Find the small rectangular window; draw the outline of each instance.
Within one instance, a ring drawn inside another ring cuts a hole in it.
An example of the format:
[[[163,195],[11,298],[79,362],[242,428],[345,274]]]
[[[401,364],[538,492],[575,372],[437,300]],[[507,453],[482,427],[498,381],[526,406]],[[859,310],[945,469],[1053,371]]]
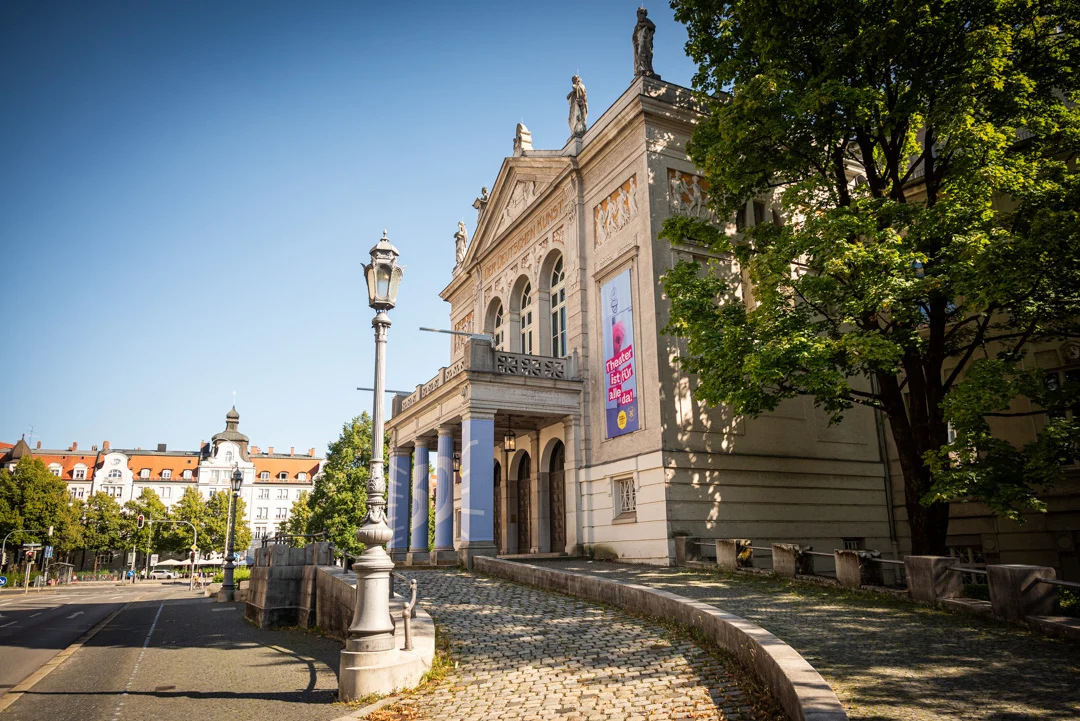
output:
[[[145,479],[150,478],[150,469],[146,468],[142,468],[140,472],[140,478],[141,478]]]
[[[161,471],[161,478],[164,479],[171,479],[171,470],[167,469],[165,469]]]
[[[628,518],[636,515],[636,490],[633,477],[615,479],[614,484],[615,495],[614,502],[615,518]]]
[[[845,550],[865,550],[865,538],[843,538],[843,545]]]

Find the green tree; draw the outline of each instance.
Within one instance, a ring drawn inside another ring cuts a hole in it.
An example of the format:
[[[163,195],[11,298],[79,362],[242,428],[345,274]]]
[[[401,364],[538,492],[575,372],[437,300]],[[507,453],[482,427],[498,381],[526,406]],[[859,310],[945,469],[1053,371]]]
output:
[[[232,491],[224,491],[212,495],[206,505],[207,510],[206,521],[206,541],[201,540],[204,532],[200,531],[200,547],[206,550],[212,550],[225,553],[227,540],[227,529],[229,509],[229,502],[232,496]],[[240,497],[236,499],[236,533],[233,543],[235,551],[242,557],[251,543],[251,532],[246,520],[246,508],[244,500]]]
[[[8,541],[9,547],[26,542],[39,542],[53,545],[60,550],[68,551],[78,546],[81,533],[79,518],[72,510],[70,495],[65,482],[52,474],[41,460],[27,456],[20,459],[13,472],[0,468],[0,537],[19,529],[47,529],[52,526],[55,532],[51,538],[41,533],[14,533]]]
[[[371,418],[366,412],[344,424],[340,437],[329,445],[326,461],[320,475],[315,479],[311,494],[306,498],[311,514],[306,523],[307,534],[327,530],[329,539],[337,548],[357,554],[363,549],[354,536],[366,513],[366,489],[371,451]]]
[[[96,571],[103,553],[119,549],[123,546],[122,527],[123,523],[121,506],[116,499],[104,492],[100,491],[91,496],[87,501],[85,509],[85,524],[83,534],[83,546],[86,550],[94,552],[94,570]]]
[[[196,540],[193,528],[198,530],[198,541],[200,552],[208,549],[203,539],[207,536],[207,524],[208,512],[207,503],[196,488],[188,487],[178,501],[169,511],[169,520],[187,523],[171,523],[167,534],[163,534],[162,547],[171,552],[189,552]]]
[[[309,492],[302,491],[299,498],[295,500],[290,510],[289,515],[283,527],[284,532],[291,535],[302,535],[310,533],[309,529],[312,511],[308,503]],[[302,547],[308,539],[295,538],[290,543],[296,547]]]
[[[663,286],[672,303],[668,331],[686,340],[683,369],[699,374],[698,399],[750,416],[773,410],[785,398],[807,394],[835,420],[857,403],[885,414],[902,467],[914,553],[944,553],[950,500],[975,497],[1014,519],[1023,509],[1041,509],[1037,491],[1061,477],[1061,463],[1078,441],[1078,424],[1058,416],[1028,446],[1018,449],[995,434],[994,417],[1062,409],[1080,397],[1076,386],[1049,386],[1025,358],[1033,343],[1076,337],[1080,295],[1080,191],[1075,160],[1080,141],[1077,100],[1078,17],[1075,2],[1054,0],[1036,5],[1020,0],[959,0],[947,3],[675,0],[676,17],[688,27],[687,51],[699,67],[693,83],[711,109],[696,128],[687,151],[709,180],[711,209],[722,219],[737,216],[737,232],[693,218],[675,217],[665,223],[662,239],[699,244],[738,262],[751,285],[685,262],[667,274]],[[783,221],[764,222],[769,200],[783,208]]]
[[[153,488],[145,487],[138,498],[130,500],[124,504],[121,525],[121,530],[125,548],[136,547],[138,551],[144,553],[149,549],[150,553],[161,552],[163,534],[168,532],[168,527],[161,524],[152,524],[151,520],[164,521],[168,516],[167,508]],[[144,527],[139,530],[137,521],[139,514],[144,516]]]

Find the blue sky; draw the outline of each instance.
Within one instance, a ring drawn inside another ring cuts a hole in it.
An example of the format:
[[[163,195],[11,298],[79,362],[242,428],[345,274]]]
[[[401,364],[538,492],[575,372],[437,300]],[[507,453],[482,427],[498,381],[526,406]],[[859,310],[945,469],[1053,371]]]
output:
[[[436,295],[450,280],[457,220],[475,227],[473,201],[483,185],[491,186],[521,119],[530,128],[536,148],[562,148],[568,137],[566,94],[575,71],[585,80],[592,121],[632,82],[631,36],[638,1],[536,3],[10,2],[0,6],[0,232],[5,270],[0,290],[6,341],[0,364],[5,389],[0,415],[0,440],[13,442],[31,427],[45,447],[90,446],[108,438],[115,447],[193,448],[221,428],[235,391],[242,429],[257,446],[324,450],[348,418],[371,408],[372,396],[353,389],[373,384],[373,343],[361,265],[386,227],[406,270],[390,336],[387,387],[408,389],[431,378],[449,357],[449,337],[417,331],[419,326],[447,327],[448,306]],[[667,80],[688,86],[694,69],[683,51],[686,35],[665,3],[646,3],[657,29],[654,68]]]

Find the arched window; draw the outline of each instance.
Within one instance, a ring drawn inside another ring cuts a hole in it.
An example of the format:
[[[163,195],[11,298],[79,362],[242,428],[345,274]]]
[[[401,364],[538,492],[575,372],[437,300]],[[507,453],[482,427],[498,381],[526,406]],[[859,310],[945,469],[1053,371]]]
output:
[[[550,285],[551,335],[551,355],[558,358],[564,357],[567,353],[567,333],[566,308],[565,279],[563,267],[563,260],[561,256],[556,262],[552,271]]]
[[[532,309],[531,284],[526,282],[520,297],[520,352],[524,354],[532,354],[533,350],[533,313]]]
[[[493,346],[495,350],[505,350],[505,316],[502,303],[499,303],[495,313],[493,332]]]
[[[113,479],[117,479],[122,478],[122,473],[120,469],[111,469],[108,474],[108,478]]]
[[[232,451],[230,450],[225,453],[225,463],[229,463],[233,462],[234,455]]]

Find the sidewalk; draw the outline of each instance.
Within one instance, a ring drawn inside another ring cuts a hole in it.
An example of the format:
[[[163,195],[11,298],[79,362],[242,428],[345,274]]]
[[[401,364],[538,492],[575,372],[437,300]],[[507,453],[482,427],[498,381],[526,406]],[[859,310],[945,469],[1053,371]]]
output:
[[[638,583],[701,600],[760,625],[799,651],[828,681],[853,719],[900,719],[908,721],[1003,719],[1080,719],[1080,644],[1048,638],[996,621],[933,610],[910,602],[774,579],[669,568],[568,559],[534,564]]]

